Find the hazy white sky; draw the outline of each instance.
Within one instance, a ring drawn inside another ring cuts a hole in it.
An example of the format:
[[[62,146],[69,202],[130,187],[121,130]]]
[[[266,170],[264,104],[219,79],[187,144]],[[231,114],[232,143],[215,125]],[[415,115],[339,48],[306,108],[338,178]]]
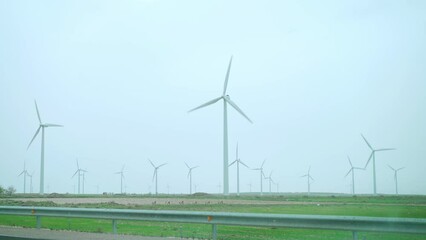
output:
[[[76,157],[86,171],[86,193],[107,192],[120,192],[120,178],[116,173],[125,163],[125,182],[127,192],[144,193],[155,190],[152,180],[153,169],[147,159],[158,164],[168,162],[159,171],[159,192],[181,193],[189,192],[186,163],[201,166],[193,171],[193,181],[198,192],[219,192],[222,181],[222,103],[187,114],[188,110],[221,95],[229,56],[234,56],[228,88],[229,95],[255,123],[251,124],[230,107],[228,112],[230,161],[235,159],[235,145],[239,142],[241,159],[252,168],[257,167],[266,159],[265,168],[266,174],[273,170],[272,176],[283,192],[302,192],[307,190],[306,178],[301,178],[311,165],[311,175],[315,179],[310,190],[317,192],[349,192],[351,180],[343,177],[350,168],[345,156],[350,155],[354,165],[364,167],[370,152],[360,135],[364,134],[374,147],[396,147],[396,151],[377,153],[377,181],[379,193],[394,193],[393,172],[386,166],[407,167],[399,173],[399,192],[406,194],[425,194],[426,142],[426,2],[421,0],[403,1],[179,1],[22,1],[0,0],[0,184],[4,187],[14,185],[19,192],[23,192],[23,178],[18,176],[26,160],[28,172],[34,172],[33,185],[36,193],[39,189],[40,153],[40,136],[26,149],[38,126],[34,102],[36,98],[43,122],[63,124],[64,128],[46,128],[45,192],[74,192],[78,180],[71,177],[76,169]],[[259,190],[259,172],[240,168],[241,191]],[[372,193],[372,165],[363,172],[356,172],[356,192]],[[230,170],[230,192],[236,192],[236,170],[234,165]]]

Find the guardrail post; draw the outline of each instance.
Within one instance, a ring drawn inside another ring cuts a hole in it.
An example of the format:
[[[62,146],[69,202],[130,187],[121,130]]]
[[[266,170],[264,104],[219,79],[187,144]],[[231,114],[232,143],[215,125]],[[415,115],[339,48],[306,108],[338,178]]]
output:
[[[112,222],[113,234],[117,234],[117,224],[115,219],[113,219]]]
[[[212,239],[215,240],[217,239],[217,225],[216,224],[212,224]]]
[[[36,216],[36,228],[39,229],[41,228],[41,216]]]
[[[358,233],[356,231],[352,231],[353,239],[354,240],[358,240]]]

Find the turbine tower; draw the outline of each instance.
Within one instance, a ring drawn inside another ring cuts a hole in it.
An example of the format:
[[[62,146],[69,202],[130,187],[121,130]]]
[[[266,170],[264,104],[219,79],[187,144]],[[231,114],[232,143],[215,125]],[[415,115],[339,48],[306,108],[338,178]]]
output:
[[[389,165],[387,166],[392,169],[394,172],[394,177],[395,185],[396,195],[398,195],[398,180],[397,175],[398,171],[399,171],[405,168],[406,167],[400,167],[402,168],[395,169]]]
[[[307,177],[308,187],[308,196],[310,193],[310,186],[311,184],[310,180],[315,180],[311,177],[310,173],[311,165],[308,170],[308,173],[300,177]]]
[[[372,158],[373,160],[373,176],[374,192],[375,196],[377,194],[376,181],[376,174],[375,157],[375,153],[379,151],[384,151],[395,150],[395,148],[388,148],[374,149],[362,134],[361,135],[362,137],[368,146],[371,150],[371,153],[369,158],[364,168],[366,168]]]
[[[349,162],[351,167],[350,169],[345,176],[345,177],[350,173],[352,172],[352,194],[355,194],[355,187],[354,172],[355,169],[361,170],[365,170],[365,168],[354,167],[352,164],[349,156],[347,156]]]
[[[76,171],[73,175],[72,178],[77,174],[78,178],[78,194],[80,194],[81,193],[80,188],[81,184],[80,182],[80,178],[82,174],[82,171],[84,176],[84,172],[88,172],[85,170],[80,168],[79,166],[78,159],[76,159],[77,166],[77,170]],[[83,188],[83,194],[84,192],[84,186]],[[83,187],[84,185],[84,180],[83,182]]]
[[[123,185],[124,173],[124,169],[125,165],[123,165],[121,171],[114,173],[116,174],[120,174],[120,181],[121,179],[120,184],[120,191],[122,195],[123,193]]]
[[[236,163],[237,167],[237,196],[241,195],[240,194],[239,185],[240,187],[239,178],[239,164],[241,164],[248,168],[249,168],[246,164],[241,161],[238,156],[238,145],[237,143],[236,152],[236,160],[234,161],[230,164],[229,163],[229,167]]]
[[[232,57],[231,57],[226,75],[225,80],[222,96],[209,101],[187,112],[191,112],[215,103],[222,99],[223,99],[223,143],[223,184],[224,184],[223,188],[223,192],[225,195],[229,194],[229,190],[228,161],[228,131],[227,108],[227,104],[231,105],[231,106],[251,123],[253,123],[238,106],[231,100],[229,95],[226,94],[227,86],[231,67],[232,61]]]
[[[164,163],[158,166],[155,166],[151,160],[149,159],[148,159],[151,164],[154,168],[153,179],[153,181],[155,177],[155,193],[157,196],[158,192],[158,169],[163,166],[167,164],[168,163]]]
[[[199,166],[190,167],[185,161],[185,165],[187,166],[188,170],[188,174],[187,176],[190,180],[190,184],[189,188],[190,190],[190,194],[192,194],[192,170],[199,167]]]
[[[39,126],[35,134],[29,144],[27,148],[28,149],[40,131],[40,129],[42,130],[41,143],[41,156],[40,175],[40,194],[44,194],[44,143],[45,135],[44,137],[45,128],[50,127],[63,127],[63,125],[54,124],[48,123],[42,123],[42,122],[37,105],[36,101],[35,100],[35,105],[39,122]]]
[[[263,166],[266,160],[267,159],[265,159],[262,164],[259,168],[252,169],[252,170],[256,170],[260,171],[260,195],[263,195],[263,177],[265,176],[263,172]]]
[[[26,169],[26,163],[24,160],[24,167],[23,171],[17,176],[21,176],[23,173],[24,181],[24,186],[23,191],[25,195],[26,191],[26,177],[29,175]]]

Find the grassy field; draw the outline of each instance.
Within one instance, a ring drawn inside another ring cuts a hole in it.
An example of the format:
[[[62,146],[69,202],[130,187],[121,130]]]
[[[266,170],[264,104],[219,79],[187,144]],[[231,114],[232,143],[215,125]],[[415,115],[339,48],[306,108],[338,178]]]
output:
[[[349,196],[314,196],[308,197],[299,195],[255,196],[244,196],[240,197],[232,196],[225,197],[208,195],[196,196],[180,196],[159,196],[164,198],[177,197],[181,199],[187,199],[189,204],[179,205],[123,205],[114,203],[114,199],[121,196],[110,196],[106,203],[88,204],[56,204],[51,201],[43,202],[26,201],[32,199],[20,199],[0,198],[0,205],[77,207],[106,208],[146,209],[153,210],[172,210],[230,212],[261,213],[294,214],[334,215],[357,216],[388,217],[421,218],[426,218],[426,196],[359,196],[355,197]],[[262,228],[231,226],[218,226],[218,239],[353,239],[350,232],[302,229]],[[141,221],[118,221],[118,229],[120,233],[151,236],[165,236],[207,239],[211,237],[211,225],[151,222]],[[43,218],[43,228],[60,229],[91,232],[112,232],[111,221],[85,219]],[[0,225],[7,225],[29,227],[35,227],[35,217],[9,216],[0,216]],[[360,238],[375,239],[426,239],[424,235],[385,234],[380,233],[359,233]],[[217,204],[220,199],[232,199],[256,201],[268,201],[261,204]],[[214,199],[215,204],[194,204],[193,199]],[[149,198],[153,196],[125,196],[131,198]],[[76,197],[78,196],[59,196],[61,197]],[[84,196],[88,198],[97,196]]]

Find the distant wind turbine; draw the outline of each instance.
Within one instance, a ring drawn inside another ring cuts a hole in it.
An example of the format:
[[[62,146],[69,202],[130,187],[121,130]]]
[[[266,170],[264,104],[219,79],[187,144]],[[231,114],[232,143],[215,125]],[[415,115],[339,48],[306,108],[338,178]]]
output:
[[[123,187],[124,171],[125,165],[123,165],[121,171],[114,173],[116,174],[120,174],[120,181],[121,179],[120,184],[120,191],[122,195],[123,193]]]
[[[190,194],[192,194],[192,170],[199,167],[199,166],[190,167],[185,161],[185,165],[187,166],[188,170],[188,174],[187,176],[190,180],[190,184],[189,191],[190,189]]]
[[[22,172],[17,176],[19,176],[23,175],[24,179],[24,186],[23,191],[25,195],[26,192],[26,184],[27,180],[26,182],[26,177],[29,175],[26,169],[26,163],[24,160],[24,168]]]
[[[44,134],[45,128],[50,127],[63,127],[63,125],[54,124],[48,123],[42,123],[42,122],[37,105],[36,101],[35,100],[35,105],[39,122],[39,126],[35,134],[29,144],[27,148],[28,151],[28,149],[38,134],[41,128],[42,132],[41,147],[41,156],[40,175],[40,194],[44,194]]]
[[[226,95],[227,86],[231,67],[232,61],[232,57],[231,57],[226,75],[225,80],[222,96],[209,101],[195,108],[188,111],[191,112],[215,103],[222,99],[224,100],[223,111],[224,120],[223,131],[223,157],[224,161],[223,166],[223,192],[225,195],[229,194],[229,190],[228,159],[228,141],[227,108],[227,104],[231,105],[231,106],[251,123],[253,123],[240,108],[230,99],[229,95]]]
[[[394,171],[394,175],[395,187],[396,193],[398,196],[398,180],[397,175],[398,171],[399,171],[405,168],[406,167],[400,167],[402,168],[395,169],[389,165],[387,166]]]
[[[239,186],[240,188],[239,177],[239,164],[241,164],[248,168],[249,168],[245,163],[240,160],[242,159],[239,159],[238,152],[238,145],[237,143],[236,152],[236,160],[234,161],[230,164],[229,163],[229,167],[236,163],[237,167],[237,196],[241,195],[240,194],[240,190]]]
[[[384,151],[395,150],[395,148],[388,148],[374,149],[362,134],[361,135],[362,137],[368,146],[371,150],[371,153],[369,158],[364,168],[366,168],[368,165],[371,159],[373,159],[373,178],[374,190],[374,194],[377,194],[376,181],[376,174],[375,157],[375,153],[379,151]]]
[[[349,156],[347,156],[349,162],[351,167],[350,169],[345,176],[345,177],[350,173],[352,172],[352,194],[355,194],[355,187],[354,172],[355,169],[361,170],[365,170],[365,168],[354,167],[352,164]]]
[[[158,169],[163,166],[167,164],[168,163],[164,163],[158,166],[155,166],[151,160],[149,159],[148,159],[151,164],[154,168],[153,179],[153,181],[155,177],[155,193],[157,196],[158,192]]]
[[[271,171],[269,176],[267,178],[265,175],[265,179],[268,180],[269,180],[269,193],[273,192],[271,190],[271,184],[274,183],[273,178],[272,180],[272,175],[273,171]]]
[[[34,172],[34,171],[30,174],[27,175],[30,177],[30,193],[34,192],[33,191],[32,176],[33,178]]]
[[[252,170],[256,170],[260,171],[260,195],[263,195],[263,177],[265,176],[263,171],[263,167],[266,160],[267,159],[265,159],[262,164],[259,168],[252,169]]]
[[[307,177],[308,183],[308,196],[310,193],[310,187],[311,183],[310,180],[315,180],[311,177],[310,172],[311,167],[309,167],[308,172],[308,173],[300,177]]]
[[[78,194],[80,194],[81,193],[80,188],[81,184],[80,183],[80,178],[82,174],[82,171],[84,176],[84,172],[88,172],[85,170],[80,168],[79,166],[78,159],[76,159],[77,166],[77,170],[76,171],[73,175],[72,178],[76,175],[78,176]],[[83,187],[84,185],[84,180],[83,182]],[[84,189],[83,192],[84,194]]]

